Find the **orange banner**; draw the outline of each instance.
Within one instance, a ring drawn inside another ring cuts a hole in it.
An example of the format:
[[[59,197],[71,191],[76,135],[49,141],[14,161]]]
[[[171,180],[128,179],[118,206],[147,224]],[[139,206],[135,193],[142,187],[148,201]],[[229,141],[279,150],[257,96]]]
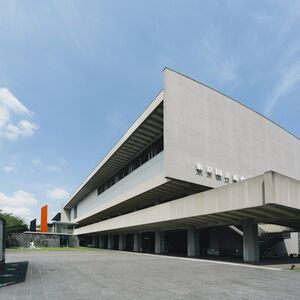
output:
[[[46,206],[41,207],[41,222],[40,231],[42,232],[46,232],[48,231],[47,220],[48,205],[44,205]]]

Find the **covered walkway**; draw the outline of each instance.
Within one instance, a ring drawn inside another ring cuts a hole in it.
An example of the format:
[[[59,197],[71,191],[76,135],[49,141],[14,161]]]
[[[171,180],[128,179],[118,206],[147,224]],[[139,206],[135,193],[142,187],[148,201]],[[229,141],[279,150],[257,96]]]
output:
[[[132,233],[135,237],[133,247],[135,251],[144,251],[141,245],[145,241],[140,238],[143,232],[153,232],[152,238],[148,238],[154,244],[153,248],[155,253],[165,253],[165,231],[186,229],[187,256],[199,256],[199,238],[198,229],[203,228],[234,225],[241,228],[243,239],[243,261],[254,262],[259,260],[258,223],[276,224],[290,227],[293,231],[300,231],[300,182],[296,180],[271,171],[262,175],[242,181],[168,202],[103,221],[84,226],[75,230],[76,235],[92,235],[96,237],[108,236],[108,242],[112,235],[118,234],[121,241],[124,234]],[[125,249],[123,245],[120,249]]]

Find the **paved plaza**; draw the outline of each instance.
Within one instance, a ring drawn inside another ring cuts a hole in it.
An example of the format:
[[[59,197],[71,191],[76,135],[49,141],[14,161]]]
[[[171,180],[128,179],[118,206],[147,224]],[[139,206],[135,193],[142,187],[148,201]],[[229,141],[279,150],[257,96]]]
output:
[[[66,252],[52,251],[20,251],[7,253],[7,261],[10,265],[9,269],[17,268],[19,262],[23,266],[28,261],[27,275],[25,281],[0,288],[0,300],[53,299],[81,299],[87,300],[95,299],[182,299],[300,299],[300,273],[286,270],[276,270],[219,263],[197,260],[191,260],[173,257],[169,257],[104,250],[99,250],[89,251],[70,251]]]

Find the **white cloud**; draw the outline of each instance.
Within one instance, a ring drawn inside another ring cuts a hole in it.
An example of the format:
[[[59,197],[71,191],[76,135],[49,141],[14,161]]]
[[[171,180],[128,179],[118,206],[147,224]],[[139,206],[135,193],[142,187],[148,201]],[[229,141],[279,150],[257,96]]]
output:
[[[18,137],[20,133],[20,129],[16,126],[12,124],[8,123],[10,124],[8,124],[4,127],[5,131],[4,133],[5,137],[11,140],[13,140],[17,138]]]
[[[6,213],[10,213],[16,216],[23,218],[28,224],[32,219],[37,218],[34,216],[34,212],[30,208],[26,207],[3,207],[2,210]]]
[[[111,128],[112,127],[113,127],[117,129],[122,131],[128,126],[125,113],[119,112],[112,112],[111,114],[107,115],[106,120]]]
[[[17,125],[14,125],[10,123],[4,127],[5,131],[4,136],[5,134],[5,137],[11,140],[15,140],[16,139],[20,136],[31,136],[35,133],[33,132],[38,129],[38,126],[34,124],[27,120],[20,120]]]
[[[6,165],[8,166],[4,166],[3,169],[5,172],[9,173],[14,171],[16,169],[12,166]]]
[[[238,77],[237,75],[237,71],[239,63],[238,64],[238,59],[233,57],[229,57],[221,62],[220,61],[219,68],[219,73],[220,79],[224,82],[232,82],[237,81]]]
[[[0,127],[4,126],[9,120],[10,118],[10,114],[8,108],[0,103]]]
[[[61,164],[66,165],[68,164],[68,161],[63,158],[60,158],[59,161]]]
[[[61,167],[56,165],[44,163],[46,162],[39,157],[37,157],[33,159],[32,158],[31,163],[37,166],[39,165],[43,167],[46,170],[52,172],[58,172],[62,171],[62,169]],[[67,164],[66,160],[65,162],[64,160],[64,164]],[[59,162],[63,163],[59,160]]]
[[[31,115],[31,113],[26,106],[25,106],[6,88],[0,88],[0,103],[6,107],[10,110],[18,114],[24,114]]]
[[[37,165],[41,163],[41,161],[40,157],[37,157],[31,160],[32,164]]]
[[[59,200],[65,199],[69,197],[69,193],[65,190],[62,188],[54,188],[54,189],[47,191],[47,198],[56,200],[60,199]]]
[[[21,131],[21,134],[25,136],[31,136],[35,133],[33,132],[38,129],[37,125],[34,124],[27,120],[21,120],[19,123],[19,127]]]
[[[284,22],[279,33],[281,37],[282,36],[284,35],[289,31],[299,22],[300,16],[300,4],[298,0],[293,0],[295,1],[286,1],[282,2],[283,7],[284,5],[285,18]]]
[[[262,11],[258,11],[252,12],[254,11],[247,11],[248,15],[256,21],[263,24],[267,23],[271,23],[275,21],[276,21],[276,17],[268,13],[260,12]]]
[[[6,88],[0,88],[0,134],[8,139],[12,140],[16,140],[18,137],[23,136],[25,137],[32,136],[38,128],[38,126],[26,119],[22,119],[16,123],[13,120],[12,115],[20,115],[30,117],[33,115],[28,108],[23,104]]]
[[[34,214],[31,208],[29,208],[38,204],[38,200],[31,194],[22,190],[18,190],[12,194],[12,196],[5,195],[4,193],[0,192],[0,206],[3,211],[7,213],[11,213],[15,215],[25,219],[27,221],[32,220],[30,219],[34,218]]]
[[[296,61],[298,62],[293,61],[292,63],[287,63],[287,65],[283,67],[282,68],[282,73],[277,82],[274,88],[268,98],[267,98],[264,112],[267,116],[271,115],[274,108],[277,104],[281,100],[283,96],[287,96],[288,94],[294,90],[294,88],[298,86],[300,82],[300,60]]]
[[[19,191],[14,192],[12,196],[8,196],[1,192],[0,193],[0,205],[16,207],[24,205],[36,205],[38,202],[34,197],[33,195],[29,193],[22,190],[17,190]]]
[[[212,27],[208,27],[207,32],[209,34],[202,36],[200,40],[196,47],[197,53],[198,51],[200,68],[206,72],[207,76],[213,78],[214,81],[218,81],[219,84],[234,87],[239,84],[239,76],[240,58],[235,55],[226,55],[226,41],[222,35],[217,28]]]
[[[52,172],[56,172],[61,171],[61,168],[57,166],[53,165],[49,165],[48,164],[47,169]]]

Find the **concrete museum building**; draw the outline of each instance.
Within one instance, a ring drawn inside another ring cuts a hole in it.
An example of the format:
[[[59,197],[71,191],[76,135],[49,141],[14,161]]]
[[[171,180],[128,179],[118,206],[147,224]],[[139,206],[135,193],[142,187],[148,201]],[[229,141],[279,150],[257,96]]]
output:
[[[208,87],[167,68],[163,72],[164,80],[163,89],[111,150],[85,180],[61,210],[61,222],[78,223],[74,233],[80,238],[82,245],[112,249],[193,256],[239,256],[250,262],[257,261],[279,243],[284,247],[288,247],[287,239],[296,247],[295,254],[299,253],[298,231],[300,231],[300,143],[299,139],[264,117],[243,105]]]

